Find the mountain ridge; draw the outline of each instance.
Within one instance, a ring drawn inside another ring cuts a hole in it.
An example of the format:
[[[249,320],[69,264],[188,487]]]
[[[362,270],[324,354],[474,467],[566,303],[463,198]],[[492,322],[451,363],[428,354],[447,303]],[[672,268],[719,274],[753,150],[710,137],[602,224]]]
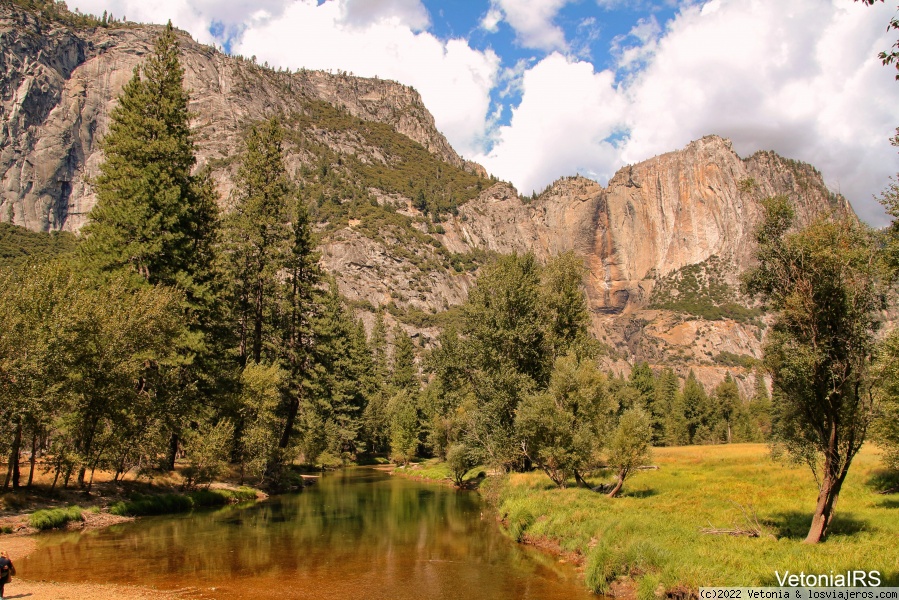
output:
[[[620,169],[605,186],[583,177],[562,177],[535,199],[521,197],[512,185],[489,178],[481,166],[462,160],[439,131],[417,92],[396,82],[315,71],[279,72],[195,42],[182,32],[180,38],[199,168],[209,167],[227,209],[243,132],[253,121],[278,115],[284,120],[286,163],[302,194],[309,198],[325,269],[335,275],[341,293],[369,323],[376,307],[384,307],[427,345],[437,334],[433,319],[411,318],[444,311],[463,302],[490,253],[532,252],[542,261],[569,249],[583,258],[587,272],[585,284],[596,336],[610,347],[617,358],[709,372],[703,383],[712,384],[729,370],[743,376],[760,354],[765,321],[738,294],[737,279],[750,262],[763,198],[780,194],[790,197],[801,226],[829,213],[854,214],[846,199],[829,191],[815,168],[765,151],[741,159],[723,137],[707,136],[678,149]],[[39,18],[26,10],[3,3],[0,8],[0,218],[36,230],[79,231],[96,199],[89,182],[103,159],[99,146],[117,95],[162,29],[154,25],[74,28]],[[751,377],[740,384],[749,390]]]

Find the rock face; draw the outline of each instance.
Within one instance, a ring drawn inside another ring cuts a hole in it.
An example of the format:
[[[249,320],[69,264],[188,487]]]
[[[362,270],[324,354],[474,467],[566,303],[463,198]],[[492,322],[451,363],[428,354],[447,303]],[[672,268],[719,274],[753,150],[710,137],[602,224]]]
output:
[[[107,129],[109,115],[122,88],[152,46],[161,29],[158,25],[76,30],[38,18],[4,3],[0,8],[0,219],[36,230],[79,230],[96,199],[86,180],[96,175],[103,156],[97,144]],[[309,71],[290,73],[261,68],[250,61],[229,57],[181,33],[182,63],[190,96],[200,165],[233,155],[240,146],[240,136],[246,126],[255,120],[298,111],[310,100],[320,100],[340,107],[355,117],[386,124],[415,141],[447,163],[472,170],[483,169],[461,159],[434,125],[434,120],[412,88],[394,82]],[[226,177],[218,177],[224,198],[231,189]]]
[[[242,134],[252,121],[276,115],[307,115],[286,146],[288,170],[320,192],[318,204],[359,202],[360,190],[368,203],[393,210],[374,225],[352,215],[320,219],[322,265],[337,278],[341,292],[363,311],[390,304],[402,312],[435,313],[463,302],[475,279],[475,257],[491,252],[533,252],[541,261],[571,249],[585,260],[585,283],[597,335],[621,359],[676,365],[682,373],[693,367],[706,384],[716,383],[727,370],[746,374],[748,361],[760,356],[764,321],[706,317],[658,306],[659,290],[677,300],[680,273],[699,268],[719,279],[715,289],[735,289],[736,278],[751,262],[754,232],[762,215],[761,199],[781,193],[790,197],[801,225],[829,212],[852,213],[846,200],[829,192],[813,167],[764,152],[742,159],[723,138],[709,136],[677,150],[619,170],[606,187],[582,177],[563,177],[535,200],[522,199],[510,184],[489,182],[482,167],[462,160],[452,149],[413,89],[393,82],[318,72],[279,72],[224,54],[180,35],[186,86],[190,91],[199,166],[210,166],[226,209]],[[96,200],[89,183],[104,158],[99,147],[119,92],[150,49],[161,28],[155,26],[73,29],[4,5],[0,6],[0,219],[38,230],[80,230]],[[384,127],[419,144],[443,166],[478,176],[479,193],[437,222],[414,208],[412,199],[381,183],[399,165],[395,140],[356,134],[345,118],[337,128],[307,118],[317,107],[339,107],[340,114]],[[360,184],[359,168],[376,163],[383,168],[371,183]],[[433,336],[433,325],[406,321],[409,328]],[[327,191],[323,186],[328,170],[339,175]]]

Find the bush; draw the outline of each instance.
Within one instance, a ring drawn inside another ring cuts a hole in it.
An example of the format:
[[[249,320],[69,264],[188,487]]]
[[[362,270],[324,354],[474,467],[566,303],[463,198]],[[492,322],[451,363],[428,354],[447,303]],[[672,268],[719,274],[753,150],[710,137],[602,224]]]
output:
[[[143,516],[169,514],[189,511],[195,508],[219,506],[243,501],[256,500],[256,490],[244,487],[237,490],[218,489],[208,490],[201,490],[184,494],[137,495],[128,501],[121,501],[110,506],[109,513],[124,516]]]
[[[29,517],[29,522],[30,526],[42,531],[50,529],[58,528],[71,521],[83,521],[82,509],[78,506],[69,506],[71,507],[53,509],[39,510],[33,513]]]
[[[452,479],[456,486],[462,487],[464,477],[469,470],[477,464],[472,458],[471,453],[468,447],[461,443],[457,443],[450,446],[447,452],[447,465],[450,470]]]

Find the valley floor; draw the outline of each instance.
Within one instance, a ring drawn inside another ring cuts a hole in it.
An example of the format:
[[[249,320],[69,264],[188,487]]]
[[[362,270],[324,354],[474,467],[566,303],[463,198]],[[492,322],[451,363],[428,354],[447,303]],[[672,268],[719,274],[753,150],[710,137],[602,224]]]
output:
[[[661,469],[642,472],[626,482],[623,496],[614,500],[582,488],[557,489],[542,472],[524,473],[487,481],[480,489],[497,508],[505,528],[515,540],[555,547],[562,555],[575,556],[583,565],[587,587],[602,593],[616,592],[622,584],[642,598],[651,598],[660,592],[691,595],[702,586],[777,586],[777,573],[836,574],[851,570],[879,571],[883,585],[899,586],[899,497],[877,493],[883,478],[877,449],[867,445],[854,461],[840,497],[832,529],[826,542],[811,547],[802,542],[808,530],[817,495],[817,487],[808,467],[774,462],[764,444],[736,444],[655,449],[653,461]],[[703,529],[745,530],[759,528],[758,538],[704,533]]]

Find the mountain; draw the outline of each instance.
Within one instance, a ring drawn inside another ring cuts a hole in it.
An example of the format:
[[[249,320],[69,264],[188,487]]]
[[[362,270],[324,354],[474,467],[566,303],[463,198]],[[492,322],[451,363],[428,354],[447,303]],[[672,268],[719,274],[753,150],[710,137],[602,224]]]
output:
[[[480,265],[493,253],[534,252],[541,260],[570,249],[584,258],[588,271],[585,284],[598,338],[610,347],[610,361],[639,360],[696,370],[707,385],[717,382],[727,370],[735,372],[745,390],[750,389],[752,361],[759,357],[765,317],[737,293],[739,274],[750,264],[762,199],[779,193],[789,196],[802,224],[828,212],[852,213],[845,199],[829,192],[815,168],[765,151],[741,159],[725,139],[711,135],[677,150],[619,170],[605,187],[582,177],[561,178],[536,198],[520,197],[512,186],[489,177],[482,167],[462,159],[449,145],[414,89],[394,82],[319,71],[286,72],[257,65],[254,59],[228,56],[181,33],[182,61],[190,94],[199,168],[210,168],[227,210],[243,133],[252,122],[278,114],[284,125],[288,169],[309,202],[318,233],[323,266],[337,278],[341,292],[369,322],[375,306],[387,306],[392,317],[421,334],[425,345],[468,294]],[[96,200],[90,182],[103,158],[99,147],[118,94],[161,30],[157,25],[104,24],[88,17],[39,11],[5,3],[0,8],[0,219],[38,231],[79,231]]]

